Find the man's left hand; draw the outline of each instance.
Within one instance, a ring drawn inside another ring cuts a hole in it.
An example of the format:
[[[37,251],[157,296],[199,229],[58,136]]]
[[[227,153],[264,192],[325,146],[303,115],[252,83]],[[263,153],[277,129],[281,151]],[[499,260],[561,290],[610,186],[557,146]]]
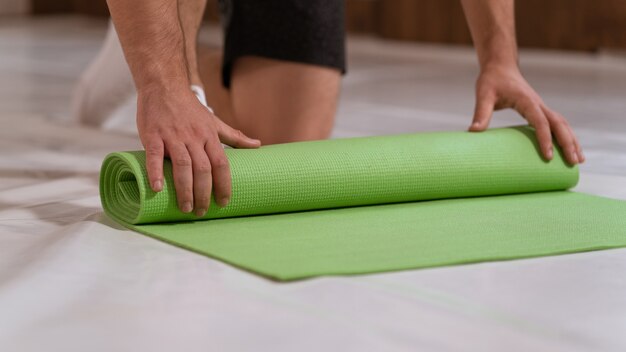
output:
[[[476,102],[474,116],[469,131],[482,131],[487,129],[494,110],[512,108],[522,115],[535,130],[543,156],[548,160],[552,160],[553,154],[552,135],[556,136],[556,141],[561,147],[567,162],[573,165],[584,162],[585,158],[579,143],[567,120],[560,114],[548,108],[541,98],[529,84],[523,76],[517,67],[490,67],[482,70],[476,84]]]

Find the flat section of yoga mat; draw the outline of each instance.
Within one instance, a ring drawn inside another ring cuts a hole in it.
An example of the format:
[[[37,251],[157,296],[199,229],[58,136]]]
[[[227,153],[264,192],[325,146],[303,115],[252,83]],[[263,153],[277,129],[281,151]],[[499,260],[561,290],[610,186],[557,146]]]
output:
[[[558,191],[473,198],[450,199],[259,216],[153,225],[137,225],[132,228],[162,240],[279,280],[289,280],[321,275],[356,274],[551,255],[626,246],[626,202],[572,192]]]
[[[354,274],[563,253],[626,245],[625,207],[623,202],[559,191],[572,187],[578,181],[578,169],[565,164],[559,150],[551,162],[541,160],[532,128],[518,127],[492,130],[483,133],[449,132],[308,142],[269,146],[256,150],[227,150],[233,182],[233,196],[229,205],[221,209],[213,204],[206,216],[200,220],[177,209],[170,164],[165,164],[165,184],[163,192],[155,193],[148,188],[144,154],[140,152],[113,153],[104,160],[101,175],[101,200],[107,214],[129,227],[159,239],[267,276],[283,280],[330,274]]]

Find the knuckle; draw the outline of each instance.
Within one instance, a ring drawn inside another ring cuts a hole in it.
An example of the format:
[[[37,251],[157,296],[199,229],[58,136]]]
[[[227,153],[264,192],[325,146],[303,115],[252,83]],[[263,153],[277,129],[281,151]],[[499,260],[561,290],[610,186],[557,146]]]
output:
[[[573,136],[569,131],[568,129],[563,128],[559,128],[558,132],[554,132],[557,134],[557,139],[558,139],[563,142],[563,144],[571,145],[575,145],[575,140]]]
[[[174,135],[186,134],[187,132],[187,125],[183,123],[175,123],[170,126],[170,127]]]
[[[205,196],[201,196],[203,197],[196,198],[196,201],[199,206],[205,206],[209,204],[210,200],[210,198]]]
[[[182,167],[190,167],[191,165],[191,161],[190,157],[186,156],[178,156],[173,159],[175,166]]]
[[[164,143],[166,147],[174,143],[179,139],[174,130],[170,130],[166,131],[163,131],[161,134]]]
[[[548,122],[544,119],[540,119],[542,118],[534,120],[533,121],[532,125],[539,131],[544,132],[549,132],[549,126]]]
[[[208,124],[204,124],[200,126],[198,126],[189,133],[188,134],[196,138],[205,138],[209,135],[209,131]]]
[[[559,113],[557,113],[555,112],[556,119],[560,122],[566,125],[570,124],[569,123],[565,117]]]
[[[537,117],[536,122],[536,123],[539,128],[548,129],[550,128],[550,125],[548,120],[544,117]]]
[[[565,129],[569,128],[569,124],[568,124],[567,120],[566,120],[562,117],[561,116],[557,116],[555,120],[556,120],[557,127],[558,126]]]
[[[160,172],[164,169],[163,168],[162,164],[159,164],[157,160],[151,159],[147,159],[146,161],[145,168],[148,174],[148,178],[160,176]]]
[[[196,163],[195,170],[200,173],[210,173],[211,171],[211,164],[207,161],[204,161]]]
[[[531,110],[536,108],[538,104],[537,103],[533,97],[526,94],[522,94],[522,95],[518,100],[518,104],[527,108]]]
[[[225,156],[221,156],[216,158],[215,158],[213,162],[212,161],[213,167],[217,170],[223,170],[227,168],[228,168],[228,162]]]
[[[564,135],[568,133],[567,132],[566,126],[559,121],[558,121],[554,123],[550,123],[550,126],[552,130],[554,130],[558,138],[559,133],[560,134]]]
[[[145,149],[146,155],[149,156],[159,157],[162,153],[162,149],[159,145],[153,144],[149,144]]]

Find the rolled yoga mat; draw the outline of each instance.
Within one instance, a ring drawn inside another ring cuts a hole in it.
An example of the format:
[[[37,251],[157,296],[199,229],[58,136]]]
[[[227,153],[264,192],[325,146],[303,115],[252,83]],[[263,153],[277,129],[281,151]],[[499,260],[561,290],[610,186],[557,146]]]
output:
[[[165,179],[163,192],[155,193],[149,189],[143,151],[112,153],[104,159],[100,176],[100,192],[103,208],[109,216],[129,228],[164,241],[277,280],[290,280],[322,275],[357,274],[549,255],[626,246],[626,202],[566,191],[578,182],[578,169],[567,165],[558,149],[552,161],[546,162],[540,156],[533,129],[527,127],[512,127],[478,133],[460,132],[428,133],[304,142],[265,146],[255,150],[226,149],[232,176],[232,196],[230,204],[221,209],[213,202],[202,219],[178,211],[169,160],[164,165]]]

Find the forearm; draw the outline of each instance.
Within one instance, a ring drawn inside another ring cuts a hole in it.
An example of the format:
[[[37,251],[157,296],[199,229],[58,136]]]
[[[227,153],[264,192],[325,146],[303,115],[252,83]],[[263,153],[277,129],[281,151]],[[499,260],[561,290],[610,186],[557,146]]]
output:
[[[474,43],[478,56],[481,70],[493,65],[500,66],[512,66],[517,67],[518,63],[517,45],[515,34],[514,0],[461,0]]]
[[[197,60],[197,39],[198,33],[202,20],[206,4],[206,0],[178,0],[178,7],[180,22],[183,31],[184,43],[188,71],[188,76],[191,84],[201,86],[202,82],[199,75]]]
[[[180,25],[176,0],[107,0],[109,8],[128,63],[134,78],[135,84],[139,93],[154,90],[174,91],[181,87],[189,87],[188,73],[185,56],[184,36]]]

